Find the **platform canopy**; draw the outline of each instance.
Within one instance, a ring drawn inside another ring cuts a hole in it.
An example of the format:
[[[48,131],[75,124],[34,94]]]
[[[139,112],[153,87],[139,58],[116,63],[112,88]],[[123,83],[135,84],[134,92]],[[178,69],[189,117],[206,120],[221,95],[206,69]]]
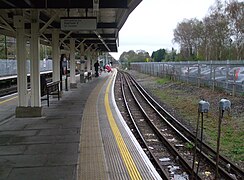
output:
[[[61,48],[65,48],[66,41],[70,38],[76,38],[75,42],[77,47],[80,43],[84,43],[86,48],[90,47],[98,51],[105,52],[117,52],[119,32],[130,14],[142,0],[0,0],[0,34],[11,36],[15,36],[14,17],[16,15],[23,15],[25,19],[25,26],[27,37],[30,33],[31,23],[31,11],[36,9],[39,13],[39,21],[41,42],[44,44],[50,44],[52,39],[52,29],[60,29]]]

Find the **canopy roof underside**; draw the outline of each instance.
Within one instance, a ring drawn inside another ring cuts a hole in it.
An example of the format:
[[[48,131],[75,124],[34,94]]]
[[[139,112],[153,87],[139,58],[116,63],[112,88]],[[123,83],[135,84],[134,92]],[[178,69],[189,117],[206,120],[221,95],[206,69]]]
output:
[[[45,44],[51,44],[52,36],[52,29],[61,29],[61,18],[96,18],[96,30],[81,30],[69,31],[61,30],[59,35],[64,44],[70,38],[76,38],[76,46],[83,42],[86,48],[90,47],[102,52],[117,52],[118,40],[118,35],[119,31],[122,27],[130,14],[142,0],[67,0],[0,0],[0,34],[11,36],[15,36],[15,30],[13,19],[14,15],[24,15],[25,27],[27,36],[30,35],[31,23],[31,11],[38,10],[39,14],[39,22],[41,42]]]

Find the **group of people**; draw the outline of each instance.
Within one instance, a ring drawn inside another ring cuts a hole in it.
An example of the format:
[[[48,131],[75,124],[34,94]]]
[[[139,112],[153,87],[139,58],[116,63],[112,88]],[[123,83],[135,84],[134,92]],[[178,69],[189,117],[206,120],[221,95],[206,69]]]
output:
[[[99,66],[100,68],[100,71],[105,70],[103,71],[107,70],[107,72],[111,72],[112,71],[111,66],[107,64],[105,65],[104,66],[102,70],[102,66],[101,68],[99,63],[97,60],[95,64],[94,63],[95,73],[95,77],[98,77],[99,75]]]
[[[112,62],[110,62],[110,65],[107,64],[102,67],[100,65],[98,60],[94,63],[95,73],[95,77],[98,77],[99,75],[99,68],[101,72],[104,71],[110,72],[112,71],[111,66],[112,66]],[[64,54],[62,54],[60,60],[60,79],[62,79],[62,75],[66,75],[67,73],[67,68],[68,64],[67,62],[66,55]]]

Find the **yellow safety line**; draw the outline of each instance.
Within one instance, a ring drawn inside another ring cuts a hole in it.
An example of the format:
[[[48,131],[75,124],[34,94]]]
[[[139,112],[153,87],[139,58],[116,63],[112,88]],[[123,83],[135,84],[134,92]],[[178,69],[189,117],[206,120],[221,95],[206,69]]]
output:
[[[108,118],[111,128],[117,143],[119,149],[123,160],[129,173],[131,179],[134,180],[142,180],[142,178],[135,164],[125,143],[117,125],[113,116],[112,113],[109,103],[109,90],[111,85],[112,79],[112,77],[106,89],[104,102]]]
[[[0,102],[0,104],[2,104],[6,102],[10,101],[18,97],[16,96],[13,97]]]

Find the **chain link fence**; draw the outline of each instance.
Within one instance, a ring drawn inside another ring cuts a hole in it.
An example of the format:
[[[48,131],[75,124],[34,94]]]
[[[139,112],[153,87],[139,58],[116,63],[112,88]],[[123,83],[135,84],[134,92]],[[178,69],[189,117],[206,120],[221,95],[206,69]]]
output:
[[[238,94],[240,95],[244,95],[244,60],[234,61],[230,61],[201,61],[193,62],[195,61],[181,62],[145,62],[131,63],[131,69],[147,74],[154,76],[163,77],[169,77],[174,80],[177,80],[196,85],[197,87],[204,86],[208,86],[214,90],[218,89],[219,90],[223,90],[234,95]]]

